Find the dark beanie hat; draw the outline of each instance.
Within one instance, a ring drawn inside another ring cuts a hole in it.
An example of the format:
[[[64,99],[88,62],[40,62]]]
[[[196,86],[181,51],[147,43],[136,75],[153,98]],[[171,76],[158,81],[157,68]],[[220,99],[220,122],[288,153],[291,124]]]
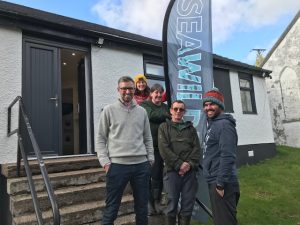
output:
[[[203,106],[205,102],[211,102],[216,104],[221,108],[224,110],[225,108],[224,101],[224,97],[222,93],[220,92],[218,88],[214,88],[204,94],[203,99]]]

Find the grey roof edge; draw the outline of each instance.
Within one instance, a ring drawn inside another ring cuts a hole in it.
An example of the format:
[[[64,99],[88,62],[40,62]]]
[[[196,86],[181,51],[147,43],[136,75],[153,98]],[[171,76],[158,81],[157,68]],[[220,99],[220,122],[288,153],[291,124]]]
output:
[[[246,70],[252,71],[254,74],[255,75],[260,76],[264,78],[266,77],[270,77],[270,75],[272,72],[271,70],[263,69],[263,68],[252,65],[251,65],[238,61],[224,57],[214,54],[213,55],[214,66],[218,66],[220,64],[224,66],[228,65],[229,68],[235,69],[239,71],[245,71],[246,73]]]
[[[264,59],[261,65],[264,66],[264,65],[268,60],[279,45],[288,33],[290,30],[294,25],[296,23],[300,16],[300,11],[299,9],[296,15],[295,15],[293,19],[281,35],[271,49],[267,54]]]
[[[0,17],[5,16],[19,20],[25,19],[50,26],[51,25],[57,28],[59,25],[63,28],[69,28],[81,31],[83,31],[85,35],[96,35],[100,37],[103,36],[110,39],[114,40],[118,40],[122,42],[127,41],[136,44],[141,44],[150,47],[162,48],[162,41],[123,31],[108,27],[97,24],[84,21],[40,10],[4,1],[0,1]],[[243,70],[247,69],[253,71],[257,75],[264,77],[268,77],[272,71],[263,69],[259,67],[254,66],[214,54],[213,55],[214,65],[221,65],[223,68],[227,66],[234,69],[239,70]]]
[[[86,35],[93,33],[94,35],[103,36],[115,39],[133,41],[133,42],[156,47],[161,47],[161,41],[153,39],[139,35],[124,31],[89,22],[60,15],[36,9],[25,6],[3,1],[0,1],[0,14],[17,19],[26,18],[29,20],[39,21],[39,23],[43,23],[47,25],[54,25],[58,26],[71,28],[79,30],[86,31]]]

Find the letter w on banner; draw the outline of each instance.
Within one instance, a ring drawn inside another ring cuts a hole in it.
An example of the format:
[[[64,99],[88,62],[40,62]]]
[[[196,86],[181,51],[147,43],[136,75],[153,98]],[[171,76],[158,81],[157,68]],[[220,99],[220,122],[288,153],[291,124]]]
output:
[[[202,112],[202,98],[204,93],[213,87],[213,68],[212,45],[211,22],[211,4],[210,0],[171,0],[167,9],[164,20],[163,33],[163,46],[164,68],[168,101],[181,100],[185,102],[187,110],[185,116],[185,120],[191,120],[197,130],[201,142],[205,129],[205,117]],[[197,196],[203,203],[209,204],[207,186],[202,177],[200,175],[199,184],[199,192]],[[201,221],[206,222],[208,218],[205,212],[197,205],[195,205],[196,210],[194,217]]]

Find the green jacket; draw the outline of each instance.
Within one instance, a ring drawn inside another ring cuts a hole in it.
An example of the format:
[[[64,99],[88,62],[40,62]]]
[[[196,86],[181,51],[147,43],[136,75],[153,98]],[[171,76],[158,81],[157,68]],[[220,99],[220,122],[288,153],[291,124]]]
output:
[[[146,111],[149,119],[150,125],[151,133],[153,141],[153,146],[155,150],[158,150],[158,129],[160,124],[166,121],[166,119],[170,118],[169,109],[169,107],[165,104],[163,103],[160,105],[159,106],[154,104],[151,100],[147,100],[140,104],[141,108],[142,106]]]
[[[180,167],[184,161],[190,163],[191,169],[197,170],[200,162],[200,158],[201,152],[199,140],[196,130],[191,122],[184,122],[179,124],[168,120],[167,122],[161,124],[159,128],[158,135],[158,144],[160,153],[165,163],[165,169],[168,171],[179,171]]]

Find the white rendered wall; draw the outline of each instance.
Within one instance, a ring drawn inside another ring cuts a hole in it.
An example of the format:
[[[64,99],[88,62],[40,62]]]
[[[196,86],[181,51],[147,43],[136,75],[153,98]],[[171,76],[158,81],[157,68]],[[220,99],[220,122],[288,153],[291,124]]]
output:
[[[230,70],[230,78],[232,94],[233,105],[233,109],[234,113],[232,113],[233,117],[236,119],[238,136],[238,145],[262,144],[263,143],[274,143],[274,139],[273,135],[271,118],[270,113],[268,98],[266,91],[266,87],[264,79],[253,76],[253,83],[254,89],[257,114],[243,114],[242,105],[240,94],[239,82],[238,73]]]
[[[13,100],[16,96],[21,95],[21,91],[22,59],[22,34],[20,30],[9,29],[0,27],[0,77],[1,80],[0,85],[0,150],[0,164],[11,162],[16,162],[17,156],[17,138],[16,134],[8,138],[7,135],[7,109],[9,105]],[[18,120],[18,104],[16,104],[12,112],[12,129],[16,129]]]
[[[143,73],[143,54],[137,50],[112,47],[108,48],[104,46],[101,48],[93,46],[91,52],[92,73],[93,85],[94,127],[95,135],[97,132],[99,115],[102,108],[106,105],[116,101],[118,97],[117,86],[117,81],[119,77],[124,75],[133,77],[139,73]],[[0,63],[0,75],[1,79],[0,86],[0,98],[1,112],[0,123],[1,127],[0,132],[0,163],[12,162],[16,162],[17,143],[16,136],[6,138],[7,118],[7,107],[16,95],[21,95],[22,55],[22,34],[20,30],[16,30],[0,28]],[[233,115],[237,121],[237,129],[239,137],[239,145],[267,143],[273,143],[274,141],[271,124],[270,114],[264,79],[253,77],[257,114],[243,114],[240,95],[238,73],[231,71],[230,76],[234,111]],[[16,128],[17,122],[17,107],[14,108],[13,115],[13,128]]]
[[[96,47],[92,47],[91,53],[92,67],[93,98],[94,114],[94,127],[95,135],[97,134],[99,117],[101,109],[106,105],[114,102],[118,99],[119,95],[117,91],[117,83],[118,79],[122,76],[129,76],[133,77],[139,73],[143,73],[143,55],[137,51],[124,49],[124,48],[108,48],[104,46],[103,48]]]

